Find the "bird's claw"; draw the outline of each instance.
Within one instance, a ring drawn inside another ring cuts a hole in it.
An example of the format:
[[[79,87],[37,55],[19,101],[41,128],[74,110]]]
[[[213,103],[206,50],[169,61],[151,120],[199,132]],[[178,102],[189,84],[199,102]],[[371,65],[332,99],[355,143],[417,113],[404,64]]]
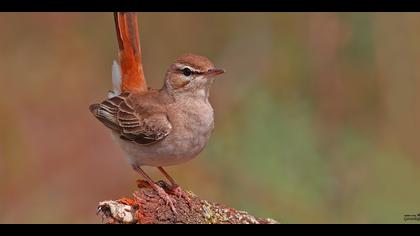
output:
[[[172,185],[171,191],[177,196],[181,198],[184,198],[187,202],[190,207],[191,205],[191,200],[188,194],[182,190],[180,186],[178,185],[174,185],[173,187]]]
[[[169,205],[172,211],[176,214],[177,214],[177,212],[174,205],[174,199],[173,199],[167,194],[163,188],[158,185],[156,185],[155,188],[159,196],[160,197],[164,200],[166,205]]]

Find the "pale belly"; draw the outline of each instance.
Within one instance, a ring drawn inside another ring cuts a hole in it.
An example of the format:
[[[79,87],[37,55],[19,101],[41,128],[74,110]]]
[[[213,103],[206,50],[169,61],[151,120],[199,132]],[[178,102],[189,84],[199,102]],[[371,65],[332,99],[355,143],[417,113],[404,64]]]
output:
[[[213,127],[213,113],[210,106],[211,112],[203,113],[208,115],[200,118],[199,121],[190,119],[186,117],[187,122],[183,123],[173,124],[174,128],[169,135],[162,140],[152,144],[146,145],[142,145],[121,139],[117,133],[113,133],[114,140],[120,145],[124,152],[127,159],[131,165],[148,166],[167,166],[180,164],[195,158],[205,147],[210,137]]]

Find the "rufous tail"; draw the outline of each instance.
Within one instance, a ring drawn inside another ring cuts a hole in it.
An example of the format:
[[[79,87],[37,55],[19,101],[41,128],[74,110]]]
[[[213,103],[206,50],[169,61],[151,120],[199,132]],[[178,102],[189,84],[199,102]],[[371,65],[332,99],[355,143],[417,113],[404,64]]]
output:
[[[114,15],[116,29],[119,48],[119,59],[121,70],[122,79],[121,88],[121,92],[147,92],[147,86],[143,70],[138,27],[137,14],[133,12],[115,12]]]

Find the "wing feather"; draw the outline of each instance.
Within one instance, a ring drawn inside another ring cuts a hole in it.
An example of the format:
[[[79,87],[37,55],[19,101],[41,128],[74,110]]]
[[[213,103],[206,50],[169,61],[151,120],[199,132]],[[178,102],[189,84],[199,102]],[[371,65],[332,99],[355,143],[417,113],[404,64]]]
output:
[[[134,107],[130,99],[129,94],[125,93],[120,95],[113,97],[98,104],[94,104],[89,107],[94,116],[110,129],[119,133],[123,139],[133,141],[142,144],[149,144],[157,142],[166,137],[172,131],[172,126],[166,114],[152,106],[138,106]]]

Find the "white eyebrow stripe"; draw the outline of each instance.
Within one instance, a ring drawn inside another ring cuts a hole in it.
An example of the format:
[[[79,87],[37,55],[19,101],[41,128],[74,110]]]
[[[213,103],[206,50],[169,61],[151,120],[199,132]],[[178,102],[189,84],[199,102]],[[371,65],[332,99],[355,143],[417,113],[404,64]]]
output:
[[[182,70],[186,68],[190,69],[191,71],[196,73],[200,73],[201,72],[187,65],[182,64],[178,63],[175,64],[175,65],[178,69]]]

